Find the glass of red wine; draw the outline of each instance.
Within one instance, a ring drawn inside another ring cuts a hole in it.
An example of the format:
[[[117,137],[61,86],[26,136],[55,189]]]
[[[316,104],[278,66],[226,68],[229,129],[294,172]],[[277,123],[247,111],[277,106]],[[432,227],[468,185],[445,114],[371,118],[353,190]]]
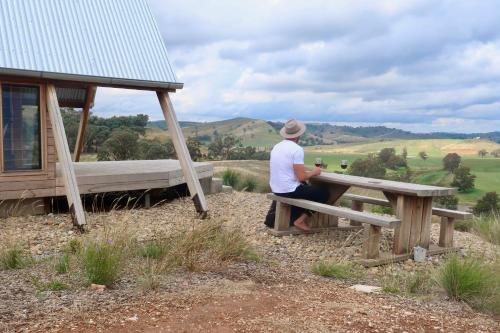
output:
[[[316,167],[321,167],[323,163],[322,160],[322,158],[316,158],[314,164]]]
[[[340,165],[342,169],[343,169],[345,170],[348,166],[348,161],[346,160],[342,160]]]

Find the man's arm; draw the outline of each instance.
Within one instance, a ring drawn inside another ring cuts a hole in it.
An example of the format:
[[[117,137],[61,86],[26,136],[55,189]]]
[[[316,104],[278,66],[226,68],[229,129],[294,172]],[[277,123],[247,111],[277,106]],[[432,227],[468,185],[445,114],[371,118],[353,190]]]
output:
[[[321,171],[320,167],[314,167],[314,169],[310,171],[306,170],[304,164],[293,164],[293,166],[294,172],[297,178],[300,182],[304,182],[310,179],[311,177],[320,175]]]

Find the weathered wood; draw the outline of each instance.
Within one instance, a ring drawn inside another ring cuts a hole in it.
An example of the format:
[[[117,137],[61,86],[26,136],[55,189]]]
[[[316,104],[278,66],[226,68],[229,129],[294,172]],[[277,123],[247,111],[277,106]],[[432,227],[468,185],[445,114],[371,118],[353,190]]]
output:
[[[48,84],[46,89],[47,99],[47,107],[51,123],[52,123],[54,136],[58,158],[61,165],[62,174],[64,181],[66,194],[68,201],[68,205],[74,217],[74,221],[77,225],[81,226],[85,224],[85,215],[82,204],[76,180],[75,172],[73,166],[62,119],[59,107],[55,88],[53,84]]]
[[[184,138],[171,102],[168,92],[162,91],[157,91],[157,95],[164,115],[171,138],[184,174],[185,179],[189,189],[191,197],[194,202],[197,211],[205,217],[208,209],[204,194],[197,176]]]
[[[412,197],[412,214],[411,221],[410,234],[408,248],[411,251],[416,245],[420,245],[423,217],[423,198],[416,197]]]
[[[384,206],[390,207],[391,206],[388,200],[376,198],[348,193],[343,195],[344,198],[351,200],[354,202],[356,201],[357,202],[370,204]]]
[[[281,202],[277,202],[276,209],[275,222],[274,229],[277,231],[285,231],[289,229],[290,225],[291,207],[289,204]]]
[[[421,222],[421,232],[420,241],[419,245],[424,248],[428,249],[430,244],[431,227],[432,219],[432,213],[433,197],[428,197],[423,199],[423,208]]]
[[[367,259],[373,259],[379,257],[379,247],[381,231],[381,227],[374,225],[368,225],[365,230],[366,230],[366,239],[363,248],[363,257]]]
[[[355,211],[358,211],[363,212],[363,206],[364,206],[363,202],[359,201],[353,200],[351,204],[351,209]],[[362,225],[362,223],[358,221],[352,220],[350,220],[350,225],[354,226],[358,226]]]
[[[394,234],[393,250],[395,254],[401,254],[409,252],[409,247],[408,249],[409,241],[411,224],[412,210],[412,197],[409,196],[399,195],[397,200],[396,215],[402,222],[396,227]]]
[[[77,137],[75,146],[74,150],[73,159],[76,163],[80,160],[80,156],[82,151],[85,139],[85,133],[88,122],[89,115],[90,113],[90,109],[94,100],[96,92],[96,86],[90,86],[87,89],[87,91],[83,109],[82,110],[81,115]]]
[[[348,231],[359,230],[363,228],[359,226],[339,226],[337,227],[312,228],[307,234],[310,234],[326,232],[337,232]],[[305,232],[294,227],[290,227],[289,229],[282,231],[278,231],[274,229],[269,229],[267,230],[269,234],[278,237],[294,235],[301,235]]]
[[[268,194],[268,198],[275,201],[319,212],[349,219],[353,219],[357,221],[389,228],[394,228],[398,226],[400,222],[399,220],[393,217],[380,215],[364,212],[360,212],[354,211],[348,208],[333,206],[301,199],[295,199],[283,197],[272,194]]]
[[[443,217],[445,216],[441,217],[440,233],[439,242],[439,246],[444,247],[453,247],[453,241],[454,225],[455,219],[452,217]]]
[[[471,219],[473,218],[473,214],[468,212],[459,211],[455,210],[451,210],[442,208],[433,208],[432,210],[432,214],[437,216],[444,217],[448,217],[456,219],[465,220]]]

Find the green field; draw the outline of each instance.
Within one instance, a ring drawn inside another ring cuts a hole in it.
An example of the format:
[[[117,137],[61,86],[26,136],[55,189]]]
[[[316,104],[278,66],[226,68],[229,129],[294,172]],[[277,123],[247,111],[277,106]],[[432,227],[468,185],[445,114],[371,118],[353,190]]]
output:
[[[345,159],[352,163],[355,159],[363,157],[370,153],[376,153],[386,147],[395,148],[399,154],[405,147],[408,152],[408,163],[414,175],[412,181],[416,183],[435,185],[449,186],[453,179],[453,175],[442,169],[442,159],[447,153],[455,152],[462,156],[463,165],[470,167],[472,173],[476,175],[475,188],[472,192],[458,194],[460,202],[470,204],[474,203],[487,192],[495,191],[500,193],[500,158],[481,158],[476,155],[481,148],[490,151],[499,149],[500,145],[493,142],[481,140],[396,140],[372,143],[310,147],[306,148],[305,164],[312,165],[315,157],[321,157],[328,166],[329,171],[340,171],[340,161]],[[429,157],[425,162],[417,156],[419,151],[426,151]]]

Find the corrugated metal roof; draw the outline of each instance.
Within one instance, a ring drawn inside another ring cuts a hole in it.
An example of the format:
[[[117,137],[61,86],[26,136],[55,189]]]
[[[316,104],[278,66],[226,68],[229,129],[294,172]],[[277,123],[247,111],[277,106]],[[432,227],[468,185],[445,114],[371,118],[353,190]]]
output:
[[[155,20],[145,0],[0,0],[0,74],[13,74],[47,78],[122,85],[136,85],[140,86],[182,88],[182,84],[178,83],[168,57],[166,47]]]

